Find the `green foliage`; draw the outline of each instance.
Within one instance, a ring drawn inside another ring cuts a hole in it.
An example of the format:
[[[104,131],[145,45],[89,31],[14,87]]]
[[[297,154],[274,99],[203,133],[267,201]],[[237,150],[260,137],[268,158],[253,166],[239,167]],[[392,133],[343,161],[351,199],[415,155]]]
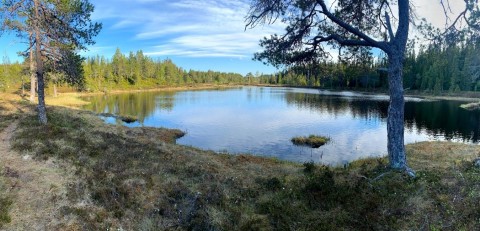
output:
[[[431,92],[436,94],[440,94],[444,92],[475,91],[480,90],[480,60],[478,55],[480,52],[480,44],[474,40],[470,42],[448,45],[432,44],[428,46],[423,46],[418,53],[414,49],[414,41],[409,45],[404,64],[404,88],[408,90],[418,90]],[[361,56],[361,53],[356,53],[350,61],[346,62],[323,62],[315,65],[299,66],[292,67],[277,74],[273,75],[264,75],[259,78],[259,82],[263,84],[275,84],[295,86],[305,86],[329,88],[379,89],[383,89],[388,87],[385,74],[381,70],[386,67],[386,62],[382,59],[378,62],[372,62],[371,55]]]
[[[234,73],[226,73],[210,71],[205,72],[192,70],[188,71],[176,66],[171,60],[167,59],[162,61],[156,60],[144,55],[141,50],[135,53],[131,52],[126,57],[117,47],[117,49],[111,60],[99,56],[88,59],[83,62],[83,69],[85,73],[86,89],[92,91],[107,91],[113,89],[137,89],[176,86],[190,86],[200,84],[244,84],[245,81],[242,75]]]
[[[11,64],[7,63],[3,63],[5,64],[0,64],[0,92],[3,92],[8,90],[8,89],[12,90],[15,87],[22,82],[22,78],[27,79],[25,75],[24,70],[22,64],[16,63]]]

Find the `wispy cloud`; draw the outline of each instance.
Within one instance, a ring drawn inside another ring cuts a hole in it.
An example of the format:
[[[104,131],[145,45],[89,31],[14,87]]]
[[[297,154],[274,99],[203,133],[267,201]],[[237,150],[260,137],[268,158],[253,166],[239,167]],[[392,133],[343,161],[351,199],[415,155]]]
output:
[[[150,45],[142,48],[145,53],[151,56],[213,57],[236,57],[240,58],[251,57],[253,53],[260,50],[258,43],[260,39],[273,33],[280,33],[283,29],[284,25],[267,26],[245,30],[245,20],[249,7],[247,0],[180,0],[176,1],[158,0],[147,0],[127,1],[99,0],[93,2],[97,8],[93,17],[97,20],[103,21],[107,20],[111,21],[109,30],[126,30],[130,32],[129,38],[121,38],[130,41]]]

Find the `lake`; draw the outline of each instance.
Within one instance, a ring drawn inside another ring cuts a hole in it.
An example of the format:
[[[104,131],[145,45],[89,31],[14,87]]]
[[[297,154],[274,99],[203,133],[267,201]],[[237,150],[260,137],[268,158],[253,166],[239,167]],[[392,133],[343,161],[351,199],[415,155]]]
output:
[[[388,105],[388,95],[367,95],[348,91],[340,92],[310,89],[255,87],[242,87],[230,89],[185,91],[150,92],[90,96],[85,99],[92,103],[84,108],[99,113],[108,113],[137,116],[140,121],[125,126],[145,126],[177,128],[187,132],[186,136],[176,141],[180,144],[195,146],[203,149],[236,154],[245,153],[299,162],[311,161],[332,165],[342,165],[358,158],[384,156],[387,152],[387,134],[386,121]],[[410,143],[422,141],[443,140],[472,143],[477,143],[480,137],[480,112],[464,110],[458,106],[464,102],[443,100],[437,101],[428,101],[417,98],[407,97],[405,105],[405,142]],[[327,136],[332,139],[329,143],[316,149],[296,146],[291,143],[291,138],[295,136],[307,136],[311,134]],[[110,123],[123,123],[113,118],[103,118]]]

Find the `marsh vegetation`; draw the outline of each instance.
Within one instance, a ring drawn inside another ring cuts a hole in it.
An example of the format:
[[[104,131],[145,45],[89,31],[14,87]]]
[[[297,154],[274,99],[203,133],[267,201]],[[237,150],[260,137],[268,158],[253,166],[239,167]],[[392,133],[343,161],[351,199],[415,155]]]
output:
[[[291,141],[294,145],[303,146],[308,146],[312,148],[318,148],[324,145],[329,141],[330,141],[330,138],[324,136],[310,135],[307,137],[303,136],[297,137],[292,138]]]

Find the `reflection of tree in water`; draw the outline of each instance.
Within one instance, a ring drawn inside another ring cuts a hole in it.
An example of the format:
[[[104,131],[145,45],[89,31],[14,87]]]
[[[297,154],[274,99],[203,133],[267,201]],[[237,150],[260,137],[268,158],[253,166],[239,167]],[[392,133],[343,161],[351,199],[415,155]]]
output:
[[[405,106],[406,113],[405,114],[405,119],[410,123],[414,123],[417,127],[426,129],[431,134],[439,134],[444,135],[446,139],[458,138],[467,141],[478,142],[480,138],[480,111],[468,111],[459,107],[462,102],[452,101],[438,101],[436,102],[407,102]]]
[[[443,135],[447,140],[452,139],[461,139],[465,141],[479,142],[480,138],[480,111],[469,111],[459,108],[461,102],[451,101],[437,101],[431,102],[424,101],[420,102],[405,102],[405,123],[406,129],[426,130],[429,135]],[[326,113],[332,116],[336,116],[349,113],[355,118],[373,119],[380,118],[383,122],[386,119],[388,107],[388,101],[380,101],[357,98],[350,98],[335,96],[301,93],[286,92],[285,96],[287,104],[294,105],[299,108]]]
[[[287,92],[285,95],[287,104],[296,106],[302,109],[307,109],[313,111],[325,112],[332,116],[344,115],[345,114],[350,114],[355,118],[359,117],[367,119],[380,117],[382,120],[387,117],[388,102],[382,101],[365,100],[352,98],[348,98],[336,96],[313,94]]]
[[[121,115],[130,115],[137,116],[140,123],[143,123],[144,119],[152,115],[156,109],[160,109],[170,111],[173,109],[175,92],[140,92],[142,93],[126,94],[118,94],[110,95],[92,96],[87,98],[87,101],[92,102],[84,108],[99,113],[109,113]]]

